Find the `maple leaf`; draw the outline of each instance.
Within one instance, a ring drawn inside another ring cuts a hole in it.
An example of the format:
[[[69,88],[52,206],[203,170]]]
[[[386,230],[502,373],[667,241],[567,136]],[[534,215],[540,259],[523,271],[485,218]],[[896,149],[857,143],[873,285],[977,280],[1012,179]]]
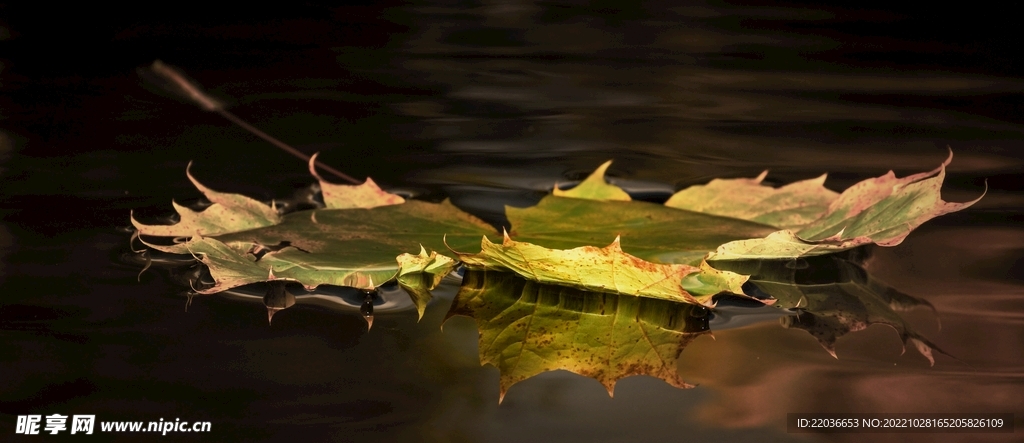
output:
[[[416,255],[405,253],[397,257],[399,268],[397,279],[399,283],[408,293],[417,309],[418,318],[422,319],[427,305],[432,298],[430,291],[436,287],[444,277],[454,269],[456,262],[451,258],[432,251],[428,254],[426,250],[421,246],[420,254]]]
[[[944,202],[939,195],[945,175],[945,168],[952,160],[951,149],[947,158],[934,170],[899,178],[891,171],[882,176],[861,181],[839,194],[824,188],[825,175],[775,189],[761,184],[765,174],[753,179],[714,180],[706,185],[697,185],[675,193],[664,205],[669,208],[729,218],[693,218],[699,223],[715,224],[715,220],[729,220],[732,225],[714,230],[716,235],[744,232],[736,223],[741,220],[784,229],[752,235],[747,238],[727,241],[713,248],[713,252],[705,257],[708,261],[793,258],[835,253],[868,244],[895,246],[922,223],[941,215],[966,209],[984,197],[984,192],[977,199],[962,203]],[[513,224],[512,237],[556,237],[564,228],[565,235],[572,239],[613,235],[627,228],[609,224],[588,225],[580,234],[562,224],[543,224],[542,219],[558,220],[552,216],[560,210],[572,219],[572,209],[545,210],[541,208],[550,195],[534,208],[506,209]],[[604,201],[606,195],[618,195],[615,189],[621,189],[605,181],[603,175],[610,164],[605,163],[579,185],[581,191],[567,196],[604,207],[605,211],[593,210],[616,217],[615,212],[630,212],[626,206],[614,206],[642,202]],[[685,246],[676,251],[659,254],[633,247],[631,243],[626,250],[643,258],[659,261],[697,263],[700,249],[689,249]],[[530,219],[536,227],[522,229],[513,221],[514,216]],[[705,230],[679,232],[677,238],[691,234],[700,239]],[[524,215],[535,212],[544,216]],[[670,220],[682,215],[668,215]],[[637,240],[624,237],[624,242]],[[557,206],[571,206],[563,202]],[[541,241],[534,242],[554,247]]]
[[[618,236],[610,245],[603,248],[587,246],[564,250],[550,249],[524,242],[514,241],[506,234],[500,246],[483,237],[479,254],[457,253],[459,258],[469,269],[510,271],[528,279],[542,283],[565,285],[587,290],[661,299],[696,304],[709,304],[711,296],[727,290],[742,295],[741,285],[746,281],[746,277],[731,272],[712,270],[705,262],[701,268],[683,264],[660,264],[652,263],[626,253],[621,249]],[[700,291],[695,294],[687,291],[681,284],[685,280]]]
[[[404,203],[405,199],[400,196],[383,191],[369,176],[362,185],[342,185],[329,182],[321,177],[315,169],[316,161],[319,153],[315,153],[308,161],[309,172],[318,180],[325,205],[328,209],[372,208],[381,206],[394,205]]]
[[[623,251],[648,261],[659,263],[679,263],[698,265],[707,254],[722,244],[737,240],[761,237],[773,232],[775,228],[752,222],[676,209],[653,203],[638,201],[599,201],[550,195],[543,198],[537,205],[526,208],[506,207],[507,218],[511,224],[509,234],[514,240],[527,242],[554,249],[567,249],[583,246],[606,246],[611,239],[619,237]]]
[[[311,289],[323,283],[369,289],[394,279],[409,293],[421,319],[434,287],[457,263],[437,250],[468,251],[479,243],[480,253],[456,253],[470,270],[449,314],[473,316],[481,333],[481,362],[500,368],[502,397],[512,384],[546,370],[565,369],[595,378],[611,392],[616,381],[628,375],[649,374],[676,386],[687,387],[674,368],[684,346],[708,329],[692,317],[722,291],[742,295],[748,273],[759,298],[794,312],[782,325],[807,330],[833,355],[836,338],[874,324],[887,324],[931,361],[934,345],[912,330],[895,312],[901,308],[918,305],[917,300],[869,278],[851,278],[810,285],[789,281],[765,259],[812,257],[870,244],[895,246],[913,229],[935,216],[967,208],[975,202],[947,203],[938,195],[950,157],[933,171],[898,179],[891,173],[864,181],[838,194],[823,187],[824,176],[775,189],[761,184],[765,174],[755,179],[718,180],[679,191],[664,205],[632,201],[624,191],[604,180],[609,161],[571,190],[557,188],[532,208],[505,208],[512,228],[499,245],[490,241],[495,229],[447,201],[437,204],[407,200],[382,190],[369,179],[359,186],[333,185],[316,175],[313,156],[309,170],[319,180],[327,208],[278,216],[275,208],[240,195],[218,193],[202,186],[187,169],[187,176],[213,204],[201,213],[176,205],[182,221],[172,226],[151,226],[132,221],[144,237],[189,237],[186,242],[168,245],[145,243],[161,251],[192,254],[209,268],[215,284],[198,292],[210,293],[261,281],[296,281]],[[282,289],[264,297],[269,315],[294,304],[294,298]],[[494,270],[511,271],[519,276],[498,277]]]
[[[131,217],[132,224],[142,235],[174,237],[191,237],[197,235],[210,236],[274,225],[281,221],[276,209],[251,198],[238,194],[216,192],[206,187],[193,177],[190,170],[192,164],[190,161],[186,169],[186,175],[193,184],[212,204],[201,212],[194,211],[173,201],[172,205],[180,217],[180,221],[173,225],[144,225]]]
[[[603,179],[611,163],[607,161],[577,186],[565,192],[556,186],[554,193],[530,208],[506,208],[514,242],[538,246],[528,261],[571,269],[578,266],[559,251],[603,245],[612,237],[622,257],[630,257],[632,269],[673,269],[657,267],[671,263],[702,267],[698,274],[676,272],[676,281],[692,290],[703,287],[700,302],[705,303],[715,290],[740,291],[709,283],[711,264],[724,260],[798,257],[831,253],[874,242],[883,245],[895,245],[915,227],[934,216],[965,208],[974,203],[945,203],[937,196],[949,158],[936,170],[897,180],[892,173],[860,183],[838,195],[822,187],[824,176],[776,189],[760,185],[764,174],[756,179],[718,180],[678,192],[664,205],[630,201],[627,193]],[[315,155],[309,162],[310,172],[319,180],[328,208],[278,216],[272,207],[240,195],[216,193],[200,184],[187,170],[188,177],[214,204],[200,213],[181,208],[182,221],[172,226],[148,226],[131,219],[143,236],[180,236],[192,238],[183,244],[152,246],[163,251],[194,254],[210,268],[216,284],[202,292],[210,293],[250,283],[278,279],[298,281],[310,289],[323,283],[368,289],[403,275],[406,282],[417,280],[400,270],[416,266],[399,258],[425,246],[436,252],[442,245],[465,251],[472,236],[495,235],[492,227],[446,202],[439,204],[409,201],[381,190],[370,180],[359,186],[333,185],[315,174]],[[594,262],[585,276],[565,272],[546,275],[542,281],[595,289],[599,286],[641,295],[672,298],[694,302],[693,295],[677,286],[660,291],[644,289],[652,280],[597,282],[601,273],[614,273],[616,261]],[[430,286],[407,287],[422,317]],[[451,266],[439,266],[427,280],[438,281]],[[799,230],[773,231],[773,227],[802,225]]]
[[[604,176],[613,161],[609,160],[600,166],[584,180],[571,189],[567,190],[562,190],[556,184],[551,193],[556,196],[606,201],[630,201],[631,198],[628,193],[616,186],[606,183]]]
[[[777,188],[761,185],[768,172],[767,169],[754,179],[714,179],[706,185],[695,185],[675,193],[665,202],[665,206],[733,218],[752,221],[779,228],[794,228],[806,225],[820,217],[839,194],[824,187],[827,175],[797,182]]]
[[[210,294],[248,284],[269,281],[296,281],[310,290],[323,284],[371,289],[396,278],[410,295],[421,317],[430,297],[429,291],[456,265],[452,258],[435,253],[449,245],[462,248],[471,247],[481,235],[495,235],[496,231],[489,225],[445,201],[438,204],[415,201],[404,201],[401,197],[383,192],[370,180],[359,186],[331,185],[321,179],[321,187],[333,193],[327,200],[329,208],[276,216],[272,223],[260,221],[237,224],[258,205],[267,206],[242,196],[215,194],[189,174],[190,180],[213,201],[219,202],[201,212],[183,212],[182,221],[172,226],[149,226],[132,220],[140,231],[142,242],[153,248],[170,253],[191,254],[208,267],[215,284],[196,292]],[[167,245],[146,241],[146,237],[190,237],[186,242]],[[428,254],[424,246],[434,251]]]
[[[934,170],[897,179],[892,171],[882,176],[857,183],[839,195],[818,218],[796,230],[784,230],[773,233],[764,238],[730,242],[719,247],[708,259],[715,260],[792,258],[828,254],[868,244],[891,246],[899,245],[910,232],[925,222],[940,215],[958,211],[971,206],[984,197],[985,192],[975,200],[962,203],[944,202],[940,196],[940,189],[945,176],[945,168],[952,160],[951,149],[948,158]]]

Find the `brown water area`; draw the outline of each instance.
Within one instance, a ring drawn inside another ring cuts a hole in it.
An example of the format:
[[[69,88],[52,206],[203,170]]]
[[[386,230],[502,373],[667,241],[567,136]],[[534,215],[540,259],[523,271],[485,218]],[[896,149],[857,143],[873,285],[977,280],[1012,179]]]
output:
[[[161,436],[216,441],[795,441],[1021,441],[1024,412],[1024,62],[1011,14],[982,5],[922,10],[859,2],[827,7],[798,3],[595,1],[368,2],[343,8],[307,3],[238,10],[161,8],[107,14],[85,7],[49,11],[0,5],[0,381],[0,441],[46,437],[16,435],[18,416],[95,414],[98,421],[210,421],[212,432]],[[240,118],[355,178],[367,177],[408,198],[451,202],[497,226],[505,225],[504,206],[532,206],[557,183],[573,183],[610,158],[609,178],[639,200],[661,202],[678,189],[718,178],[755,177],[766,168],[772,186],[829,174],[825,186],[837,191],[891,169],[901,176],[933,169],[954,151],[941,196],[952,203],[986,197],[966,210],[926,222],[897,247],[870,247],[862,267],[874,278],[934,306],[900,313],[907,324],[940,348],[933,365],[890,328],[879,324],[838,337],[833,357],[804,329],[782,327],[775,308],[724,307],[709,319],[710,334],[690,334],[678,360],[678,376],[696,387],[682,390],[651,376],[630,376],[616,383],[613,398],[598,380],[553,370],[517,382],[499,403],[499,369],[482,365],[476,322],[460,315],[443,322],[461,283],[451,276],[437,289],[422,321],[400,291],[387,289],[367,332],[362,295],[340,289],[298,298],[296,306],[276,312],[269,327],[260,289],[189,298],[189,277],[199,269],[159,265],[143,274],[129,247],[129,213],[154,223],[171,215],[171,200],[194,206],[200,196],[185,177],[185,165],[208,187],[264,200],[299,201],[313,180],[305,164],[212,113],[176,97],[137,71],[158,59],[180,68]],[[786,414],[799,412],[1013,413],[1016,431],[1012,434],[787,433]],[[155,435],[99,432],[106,441],[135,441]]]

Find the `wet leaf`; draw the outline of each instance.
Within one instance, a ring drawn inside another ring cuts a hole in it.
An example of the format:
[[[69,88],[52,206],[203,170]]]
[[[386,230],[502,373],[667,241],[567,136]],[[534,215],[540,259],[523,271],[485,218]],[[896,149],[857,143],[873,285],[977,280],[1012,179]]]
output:
[[[777,188],[766,186],[761,183],[769,171],[765,171],[754,179],[715,179],[705,185],[695,185],[680,191],[673,195],[665,204],[669,207],[751,221],[779,228],[789,229],[803,226],[817,219],[828,210],[829,205],[836,199],[839,194],[824,187],[825,175],[812,179],[797,182]]]
[[[603,248],[587,246],[564,250],[547,248],[524,242],[513,241],[506,235],[501,245],[490,242],[485,236],[482,240],[480,254],[458,253],[459,258],[469,269],[510,271],[530,280],[542,283],[566,285],[586,290],[660,299],[695,304],[708,304],[712,295],[725,291],[742,294],[741,286],[747,277],[736,274],[712,270],[705,265],[703,269],[683,264],[655,264],[623,252],[620,246],[618,237],[609,245]],[[699,276],[685,280],[693,287],[699,289],[700,293],[692,294],[683,288],[684,277]]]
[[[596,379],[612,394],[617,380],[634,375],[651,375],[679,388],[692,387],[679,376],[677,364],[685,347],[700,335],[707,334],[707,309],[699,306],[654,299],[585,291],[566,287],[540,284],[522,279],[513,274],[488,271],[468,271],[447,317],[463,315],[474,319],[480,332],[479,339],[480,362],[498,367],[500,374],[500,400],[512,385],[543,372],[562,369]]]
[[[392,205],[404,203],[405,199],[400,196],[384,191],[369,177],[362,185],[343,185],[331,183],[322,178],[316,171],[315,166],[318,153],[309,158],[308,168],[311,174],[318,180],[325,205],[329,209],[373,208],[380,206]]]
[[[601,165],[583,181],[571,189],[567,190],[562,190],[556,185],[553,189],[552,194],[556,196],[594,200],[605,201],[628,201],[632,199],[625,191],[618,187],[607,183],[604,177],[606,172],[612,162],[610,159]]]
[[[505,208],[512,228],[502,246],[492,244],[485,236],[497,234],[492,227],[446,202],[439,204],[410,201],[383,191],[369,180],[360,186],[334,185],[320,179],[327,208],[278,216],[273,208],[239,195],[215,193],[188,176],[215,204],[200,213],[182,209],[182,222],[172,226],[146,226],[133,220],[143,236],[192,237],[186,243],[151,246],[167,252],[194,254],[210,268],[216,284],[202,292],[215,292],[250,283],[277,279],[298,281],[310,289],[323,283],[369,289],[396,277],[405,286],[422,316],[433,286],[454,267],[454,261],[437,252],[451,247],[471,268],[511,270],[539,282],[569,285],[579,288],[694,303],[709,303],[710,296],[723,290],[737,293],[743,277],[711,268],[729,260],[791,258],[829,254],[872,242],[885,246],[897,245],[912,229],[933,217],[968,207],[975,202],[946,203],[938,196],[948,160],[935,170],[897,180],[892,173],[857,184],[838,196],[822,186],[824,176],[775,189],[761,185],[762,178],[722,180],[678,192],[667,204],[688,209],[631,201],[625,192],[604,180],[609,161],[568,192],[558,189],[531,208]],[[484,237],[481,253],[471,254],[480,237]]]
[[[440,204],[410,201],[403,204],[363,209],[314,210],[285,215],[278,225],[212,237],[195,237],[183,245],[189,252],[200,257],[210,270],[216,282],[215,286],[201,292],[212,293],[251,283],[279,279],[297,281],[309,289],[325,284],[371,289],[398,276],[401,268],[398,257],[410,251],[418,251],[425,247],[433,251],[448,249],[446,244],[459,248],[469,248],[478,243],[481,235],[496,234],[489,225],[461,211],[446,201]],[[430,267],[430,271],[438,271],[444,267]],[[175,246],[172,253],[182,246]]]
[[[659,263],[683,263],[697,266],[706,254],[724,243],[737,240],[762,237],[772,232],[774,228],[756,223],[671,208],[652,203],[635,201],[599,201],[551,196],[547,196],[534,206],[526,208],[506,207],[506,213],[511,225],[510,235],[514,240],[527,242],[554,249],[568,249],[583,246],[604,246],[617,236],[621,238],[621,247],[625,252],[648,261]]]
[[[892,171],[882,176],[860,182],[846,190],[830,205],[829,209],[823,216],[797,231],[797,237],[810,242],[838,242],[851,247],[871,243],[886,246],[897,246],[911,231],[926,221],[941,215],[961,210],[972,205],[981,199],[983,195],[972,201],[963,203],[951,203],[943,201],[940,196],[940,191],[945,175],[945,168],[952,160],[953,155],[951,150],[947,159],[934,170],[897,179]]]
[[[793,258],[833,253],[871,243],[883,246],[897,246],[911,231],[932,218],[969,207],[984,197],[963,203],[951,203],[943,201],[940,196],[940,189],[945,176],[945,167],[952,161],[952,151],[949,156],[936,170],[897,179],[892,171],[882,176],[857,183],[839,195],[822,216],[794,232],[790,230],[778,231],[764,238],[735,241],[720,246],[708,259],[717,260]]]
[[[422,319],[427,305],[432,298],[430,291],[436,287],[444,277],[454,269],[456,263],[453,259],[435,252],[428,253],[423,247],[417,256],[406,253],[396,257],[400,268],[397,278],[399,283],[409,294],[417,309],[419,319]]]
[[[186,169],[186,176],[193,184],[213,204],[202,211],[194,211],[172,201],[173,207],[180,216],[180,221],[173,225],[145,225],[131,217],[131,222],[142,235],[174,237],[191,237],[197,235],[210,236],[274,225],[280,221],[277,211],[272,207],[243,195],[217,192],[206,187],[193,177],[190,171],[191,161]]]

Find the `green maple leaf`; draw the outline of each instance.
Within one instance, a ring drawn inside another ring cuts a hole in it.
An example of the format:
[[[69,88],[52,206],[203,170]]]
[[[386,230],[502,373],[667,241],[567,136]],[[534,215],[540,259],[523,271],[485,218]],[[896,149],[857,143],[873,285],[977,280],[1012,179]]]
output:
[[[206,295],[252,283],[281,280],[299,282],[310,290],[322,284],[372,289],[395,278],[409,292],[421,316],[430,298],[429,290],[454,267],[453,258],[435,252],[449,247],[469,248],[478,243],[481,235],[497,235],[491,226],[445,201],[438,204],[416,201],[405,201],[398,196],[384,193],[370,180],[359,186],[331,185],[321,179],[321,186],[334,192],[326,209],[296,212],[277,217],[275,223],[232,232],[196,230],[195,226],[222,226],[259,206],[271,211],[271,206],[240,196],[245,202],[216,211],[204,210],[171,226],[151,226],[132,220],[142,236],[189,236],[188,241],[170,245],[146,244],[165,252],[193,255],[208,267],[215,282],[212,287],[197,291]],[[190,179],[210,200],[221,199],[218,194],[202,185],[190,175]],[[240,207],[246,209],[232,214],[231,209]]]
[[[624,253],[652,264],[692,264],[737,259],[788,258],[831,253],[870,243],[897,245],[913,228],[938,215],[962,209],[976,202],[946,203],[938,195],[949,158],[938,169],[897,180],[892,173],[862,182],[837,196],[820,186],[824,177],[776,189],[762,186],[759,179],[720,181],[679,191],[666,205],[628,201],[628,195],[602,178],[610,163],[605,163],[579,185],[567,191],[559,189],[530,208],[506,208],[514,241],[544,247],[530,260],[549,255],[549,267],[559,267],[558,251],[587,246],[602,246],[615,237]],[[254,282],[282,279],[298,281],[310,289],[323,283],[369,289],[404,274],[397,257],[427,247],[436,253],[445,249],[470,251],[471,238],[496,234],[492,227],[448,203],[437,204],[409,201],[383,191],[370,180],[359,186],[334,185],[319,178],[329,208],[278,216],[273,207],[239,195],[218,193],[205,187],[189,174],[189,179],[215,204],[201,213],[179,208],[183,220],[174,226],[150,226],[131,220],[143,236],[191,236],[185,244],[153,247],[170,252],[194,254],[209,267],[216,283],[203,292],[215,292]],[[567,279],[578,264],[561,259],[562,270],[555,269],[543,282],[578,285],[603,271],[597,268],[586,278]],[[413,297],[422,314],[426,297],[421,287]],[[694,196],[721,203],[699,205]],[[623,294],[646,295],[631,289]],[[791,229],[772,232],[783,225]]]
[[[152,236],[175,237],[190,237],[198,235],[217,235],[275,225],[281,221],[276,208],[239,194],[223,193],[215,191],[206,187],[193,177],[190,171],[191,161],[186,168],[186,175],[193,184],[212,204],[201,212],[194,211],[172,201],[172,205],[180,217],[180,221],[173,225],[144,225],[131,217],[132,224],[143,234]]]
[[[947,203],[938,194],[951,156],[938,169],[898,179],[892,173],[866,180],[838,194],[823,188],[824,176],[775,189],[761,184],[762,178],[722,180],[681,190],[664,205],[629,200],[628,194],[603,180],[610,161],[572,190],[556,189],[532,208],[505,208],[512,228],[499,245],[494,228],[447,202],[436,204],[406,200],[381,190],[370,180],[359,186],[333,185],[319,178],[328,208],[278,215],[274,207],[239,195],[214,192],[187,175],[214,205],[199,213],[176,205],[182,221],[172,226],[146,225],[131,219],[143,237],[188,237],[187,242],[168,245],[146,243],[162,251],[192,254],[208,266],[216,284],[200,292],[211,293],[250,283],[279,280],[300,282],[309,289],[324,284],[370,289],[395,278],[409,293],[421,318],[433,287],[461,260],[469,269],[511,271],[533,282],[525,285],[467,279],[449,315],[470,315],[481,330],[481,360],[502,370],[502,394],[514,383],[545,370],[566,369],[593,377],[611,390],[616,380],[632,374],[650,374],[677,386],[687,386],[673,370],[683,347],[696,336],[678,316],[711,304],[711,297],[721,292],[741,293],[746,274],[757,274],[741,265],[764,259],[790,259],[835,253],[866,244],[896,245],[920,224],[939,215],[963,209],[977,202]],[[894,311],[909,299],[868,280],[805,286],[759,275],[750,281],[780,307],[798,310],[787,325],[808,330],[833,354],[837,337],[876,323],[887,324],[930,359],[934,346],[907,326]],[[287,297],[268,301],[268,310],[290,307]]]
[[[699,268],[684,264],[662,264],[652,263],[623,252],[618,236],[610,245],[603,248],[588,246],[562,250],[550,249],[529,243],[512,241],[506,234],[501,245],[492,243],[484,236],[481,245],[481,252],[477,254],[458,253],[459,258],[470,270],[489,270],[510,271],[530,280],[542,283],[569,286],[587,290],[695,304],[709,304],[711,296],[726,291],[742,295],[741,286],[747,277],[727,271],[714,270],[705,261]]]

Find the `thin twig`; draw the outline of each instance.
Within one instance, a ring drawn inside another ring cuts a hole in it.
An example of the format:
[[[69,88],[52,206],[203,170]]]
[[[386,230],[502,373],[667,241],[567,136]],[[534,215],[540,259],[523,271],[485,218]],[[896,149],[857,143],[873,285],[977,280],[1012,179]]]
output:
[[[256,128],[225,109],[223,104],[203,93],[199,87],[188,80],[174,68],[158,60],[151,65],[152,72],[169,81],[178,95],[183,96],[195,103],[207,111],[215,112],[244,129],[290,154],[303,160],[308,163],[311,159],[308,155]],[[315,165],[328,172],[342,179],[354,184],[360,183],[360,181],[321,162],[316,160]]]

